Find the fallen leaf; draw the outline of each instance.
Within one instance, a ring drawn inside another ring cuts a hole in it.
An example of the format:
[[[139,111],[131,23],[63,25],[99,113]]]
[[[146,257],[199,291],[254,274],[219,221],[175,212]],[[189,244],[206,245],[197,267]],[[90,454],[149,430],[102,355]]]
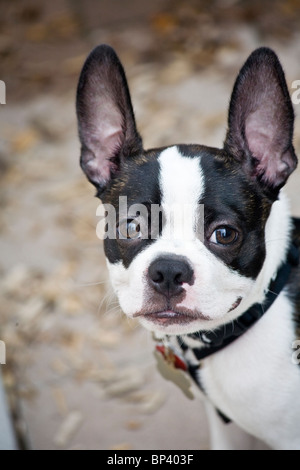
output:
[[[82,423],[83,419],[82,413],[76,410],[69,413],[62,423],[59,429],[55,435],[53,441],[55,445],[62,448],[67,446],[73,437],[80,427]]]

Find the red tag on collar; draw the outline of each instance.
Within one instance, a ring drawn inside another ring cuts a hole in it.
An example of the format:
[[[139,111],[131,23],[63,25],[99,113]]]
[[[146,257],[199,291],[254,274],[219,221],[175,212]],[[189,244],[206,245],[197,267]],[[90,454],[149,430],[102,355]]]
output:
[[[156,346],[156,350],[160,352],[166,361],[167,362],[175,368],[180,369],[186,372],[188,369],[187,365],[183,358],[179,357],[175,352],[170,346],[165,346],[162,344],[157,344]]]

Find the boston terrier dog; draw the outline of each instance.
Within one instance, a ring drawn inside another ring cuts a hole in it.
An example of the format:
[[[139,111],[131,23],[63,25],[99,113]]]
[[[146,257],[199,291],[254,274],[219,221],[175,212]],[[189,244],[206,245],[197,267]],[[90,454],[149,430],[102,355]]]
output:
[[[137,318],[144,327],[153,332],[157,340],[156,351],[166,366],[198,386],[207,408],[212,449],[250,449],[256,438],[274,449],[300,449],[300,370],[298,356],[300,332],[300,270],[298,266],[300,234],[300,220],[290,217],[288,201],[281,190],[298,163],[293,144],[294,112],[282,68],[276,54],[268,48],[259,48],[250,55],[237,77],[230,101],[227,132],[223,149],[197,145],[175,145],[145,151],[138,132],[124,70],[114,50],[105,44],[95,48],[88,57],[82,69],[77,90],[77,111],[81,149],[81,166],[90,182],[94,185],[108,215],[113,207],[116,217],[107,217],[104,246],[111,282],[121,308],[128,317]]]

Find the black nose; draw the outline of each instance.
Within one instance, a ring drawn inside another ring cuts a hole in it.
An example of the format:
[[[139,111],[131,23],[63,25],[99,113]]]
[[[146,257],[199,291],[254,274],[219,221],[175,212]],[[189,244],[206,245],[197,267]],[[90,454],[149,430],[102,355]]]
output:
[[[185,283],[191,283],[194,273],[189,263],[184,257],[172,256],[167,257],[165,256],[156,259],[151,264],[148,271],[150,283],[156,291],[170,298],[171,297],[179,294],[183,291],[182,284]]]

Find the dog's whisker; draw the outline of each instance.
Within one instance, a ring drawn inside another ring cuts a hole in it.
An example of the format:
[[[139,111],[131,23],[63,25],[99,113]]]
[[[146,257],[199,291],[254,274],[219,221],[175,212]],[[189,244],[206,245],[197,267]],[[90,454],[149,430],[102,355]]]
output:
[[[81,283],[77,283],[76,281],[76,287],[88,287],[92,286],[108,284],[109,282],[106,280],[102,281],[91,282]]]
[[[270,293],[276,296],[279,296],[279,294],[269,289],[267,289],[266,292],[269,293]],[[262,306],[263,308],[263,305]]]
[[[108,308],[109,307],[111,306],[115,308],[113,304],[115,304],[115,306],[118,306],[118,302],[114,295],[111,291],[108,290],[101,300],[99,306],[98,305],[97,315],[99,315],[101,310],[102,310],[104,305],[105,305],[104,312],[105,310],[105,315],[107,314]]]
[[[118,301],[116,299],[112,299],[104,298],[101,302],[99,306],[99,312],[103,307],[104,303],[106,303],[106,308],[102,310],[104,310],[104,314],[106,315],[116,310],[120,309]]]
[[[270,239],[265,241],[266,244],[271,243],[277,242],[280,241],[285,241],[285,238],[281,237],[283,238],[278,238]]]

